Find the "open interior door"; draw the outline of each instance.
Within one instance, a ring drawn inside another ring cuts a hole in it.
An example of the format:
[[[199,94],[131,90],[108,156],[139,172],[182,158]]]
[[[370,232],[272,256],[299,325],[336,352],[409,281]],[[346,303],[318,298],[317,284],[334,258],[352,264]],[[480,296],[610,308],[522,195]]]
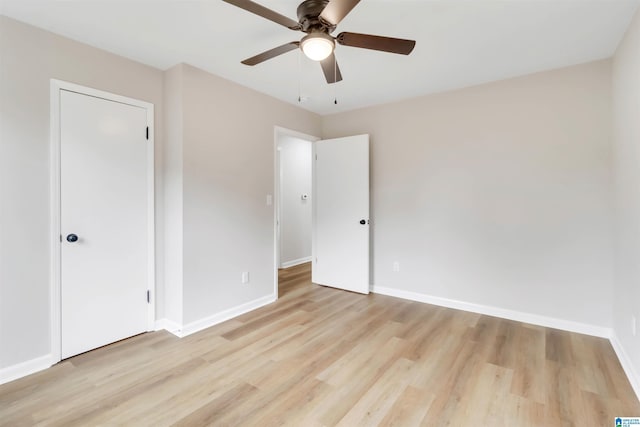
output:
[[[365,294],[369,294],[369,134],[319,141],[314,143],[313,182],[313,243],[312,282],[323,285]]]

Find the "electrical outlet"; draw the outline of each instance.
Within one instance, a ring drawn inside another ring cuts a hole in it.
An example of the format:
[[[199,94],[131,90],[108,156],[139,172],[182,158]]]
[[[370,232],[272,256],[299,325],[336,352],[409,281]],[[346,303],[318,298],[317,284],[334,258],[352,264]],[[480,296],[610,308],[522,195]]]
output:
[[[631,317],[631,328],[632,334],[635,338],[637,331],[637,324],[636,317],[637,316],[633,315]]]
[[[399,272],[400,270],[400,266],[398,261],[395,261],[393,264],[393,271],[395,272]]]
[[[249,282],[249,272],[242,272],[241,279],[242,284],[245,284]]]

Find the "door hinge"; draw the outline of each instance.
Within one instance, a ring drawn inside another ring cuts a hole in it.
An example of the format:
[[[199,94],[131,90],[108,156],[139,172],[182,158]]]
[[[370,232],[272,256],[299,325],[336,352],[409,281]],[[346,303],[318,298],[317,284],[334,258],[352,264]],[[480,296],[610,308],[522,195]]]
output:
[[[146,139],[149,140],[149,127],[146,127]]]
[[[317,153],[315,156],[315,159],[317,162],[318,158]]]
[[[148,289],[146,293],[147,303],[150,303],[150,292]]]

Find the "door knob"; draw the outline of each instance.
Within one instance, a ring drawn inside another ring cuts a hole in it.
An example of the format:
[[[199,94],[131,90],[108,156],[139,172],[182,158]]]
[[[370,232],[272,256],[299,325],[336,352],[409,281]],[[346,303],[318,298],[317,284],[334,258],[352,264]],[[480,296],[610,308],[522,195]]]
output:
[[[66,239],[67,241],[72,243],[77,241],[78,240],[78,236],[75,234],[68,234],[66,237]]]
[[[361,221],[360,219],[360,224],[365,225],[366,224],[366,220],[362,219]]]

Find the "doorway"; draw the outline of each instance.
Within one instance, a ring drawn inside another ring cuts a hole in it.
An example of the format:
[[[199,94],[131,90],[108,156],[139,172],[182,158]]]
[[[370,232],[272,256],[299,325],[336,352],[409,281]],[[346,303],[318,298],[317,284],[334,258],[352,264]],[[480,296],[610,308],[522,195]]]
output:
[[[52,290],[51,294],[52,332],[52,355],[59,360],[153,329],[154,317],[154,183],[153,105],[148,103],[52,79],[51,85],[52,223]]]
[[[292,267],[307,263],[312,276],[310,282],[368,295],[370,287],[369,278],[370,259],[369,234],[369,135],[365,134],[325,140],[276,127],[275,134],[275,190],[274,241],[274,292],[277,298],[279,294],[278,280],[283,267]],[[311,210],[310,224],[306,216],[304,223],[311,227],[291,231],[287,229],[289,216],[285,213],[285,202],[297,206],[305,204],[305,215]],[[311,168],[304,167],[307,184],[310,171],[311,194],[307,193],[304,186],[288,184],[287,175],[300,181],[299,157],[295,154],[304,152],[304,158],[308,160],[308,148],[311,148]],[[292,239],[301,250],[297,252],[286,252],[284,239]],[[311,234],[311,253],[309,258],[308,232],[310,228]],[[294,163],[288,167],[297,173],[288,172],[286,163]],[[290,194],[285,198],[285,193],[290,190]]]
[[[275,206],[275,235],[276,296],[280,292],[278,285],[279,281],[278,276],[287,270],[300,265],[304,271],[304,264],[310,263],[312,252],[312,206],[313,202],[312,185],[312,145],[318,138],[287,129],[276,127],[275,132]]]

